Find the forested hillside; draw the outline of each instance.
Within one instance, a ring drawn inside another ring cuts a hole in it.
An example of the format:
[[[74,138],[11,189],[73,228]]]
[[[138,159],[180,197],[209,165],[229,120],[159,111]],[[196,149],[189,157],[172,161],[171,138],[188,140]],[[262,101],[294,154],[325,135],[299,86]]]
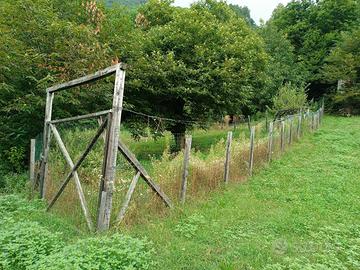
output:
[[[147,0],[106,0],[105,2],[107,6],[112,6],[113,4],[117,4],[124,5],[130,7],[135,7],[140,5],[146,3]]]

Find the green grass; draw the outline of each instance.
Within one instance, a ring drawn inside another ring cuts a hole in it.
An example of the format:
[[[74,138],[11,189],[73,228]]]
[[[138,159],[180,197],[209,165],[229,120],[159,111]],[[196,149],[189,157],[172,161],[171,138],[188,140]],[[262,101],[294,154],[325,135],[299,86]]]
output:
[[[360,263],[360,141],[360,118],[344,118],[326,117],[323,127],[313,135],[306,136],[279,160],[274,161],[270,166],[260,171],[245,184],[235,184],[215,193],[206,200],[187,207],[181,211],[176,210],[167,218],[159,220],[154,218],[149,224],[134,226],[129,233],[136,236],[146,236],[154,242],[157,255],[158,269],[360,269]]]

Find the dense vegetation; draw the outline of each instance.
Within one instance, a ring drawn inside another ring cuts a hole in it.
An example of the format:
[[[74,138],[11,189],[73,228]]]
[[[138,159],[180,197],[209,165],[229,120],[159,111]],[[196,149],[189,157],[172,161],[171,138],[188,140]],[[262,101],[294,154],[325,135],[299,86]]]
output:
[[[287,6],[278,6],[269,22],[257,27],[251,18],[247,8],[211,0],[202,0],[187,8],[172,7],[172,0],[150,0],[136,8],[127,9],[122,5],[109,5],[110,2],[42,0],[2,0],[0,6],[0,26],[2,33],[0,40],[0,52],[2,61],[0,69],[0,153],[3,167],[15,171],[22,167],[29,139],[36,136],[42,130],[44,109],[44,89],[53,84],[87,74],[120,61],[128,63],[125,103],[126,108],[154,115],[185,120],[181,122],[164,124],[164,129],[172,132],[180,145],[185,131],[192,127],[192,120],[204,122],[213,121],[227,114],[252,114],[258,111],[264,111],[273,106],[273,98],[284,84],[290,83],[293,87],[303,89],[305,85],[310,84],[310,98],[327,93],[335,103],[334,109],[356,113],[359,90],[358,84],[359,72],[358,29],[360,9],[358,0],[291,1]],[[69,116],[102,109],[111,102],[111,80],[92,85],[89,91],[76,90],[62,95],[56,100],[55,117]],[[124,113],[124,120],[135,136],[142,136],[147,119]],[[346,87],[340,92],[334,93],[338,80],[346,81]],[[127,5],[140,4],[144,1],[115,1]],[[151,122],[149,127],[156,131],[158,125]]]

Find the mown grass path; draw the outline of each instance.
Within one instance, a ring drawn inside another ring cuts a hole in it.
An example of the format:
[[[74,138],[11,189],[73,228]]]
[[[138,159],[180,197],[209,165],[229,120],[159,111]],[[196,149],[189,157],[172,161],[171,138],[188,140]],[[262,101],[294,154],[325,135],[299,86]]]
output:
[[[322,127],[314,134],[305,137],[280,159],[275,161],[268,167],[259,172],[245,184],[234,184],[210,196],[208,200],[186,208],[182,213],[177,212],[168,218],[133,228],[132,234],[146,236],[155,243],[158,265],[157,269],[360,269],[360,118],[344,118],[326,117]]]

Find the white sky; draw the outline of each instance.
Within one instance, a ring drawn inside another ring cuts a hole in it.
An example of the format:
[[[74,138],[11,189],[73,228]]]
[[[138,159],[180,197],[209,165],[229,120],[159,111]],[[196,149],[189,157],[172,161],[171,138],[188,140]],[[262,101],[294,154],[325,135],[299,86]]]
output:
[[[227,2],[232,4],[236,4],[240,6],[246,6],[250,9],[251,13],[251,16],[255,21],[258,24],[260,19],[264,19],[266,21],[271,17],[272,11],[276,8],[278,4],[283,3],[281,4],[286,4],[291,1],[289,0],[228,0]],[[178,6],[186,7],[191,6],[189,5],[195,1],[196,0],[175,0],[175,5]]]

